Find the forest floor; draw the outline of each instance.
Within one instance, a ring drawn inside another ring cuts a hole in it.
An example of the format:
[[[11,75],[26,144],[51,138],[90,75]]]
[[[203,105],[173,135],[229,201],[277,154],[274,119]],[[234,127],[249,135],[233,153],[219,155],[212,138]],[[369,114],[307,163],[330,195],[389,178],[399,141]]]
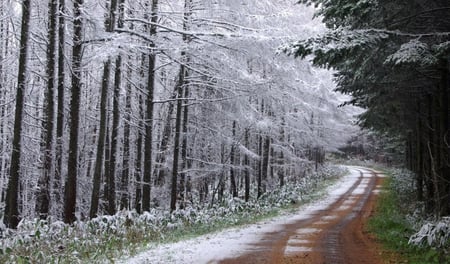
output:
[[[376,197],[380,191],[384,176],[378,172],[359,167],[349,167],[350,173],[335,184],[327,188],[325,197],[308,205],[302,206],[293,212],[259,223],[238,228],[229,229],[221,232],[171,244],[165,244],[154,246],[134,258],[121,260],[125,263],[222,263],[226,264],[263,263],[275,264],[280,263],[344,264],[360,263],[377,264],[386,262],[385,256],[373,237],[366,230],[365,226],[368,219],[374,211]]]

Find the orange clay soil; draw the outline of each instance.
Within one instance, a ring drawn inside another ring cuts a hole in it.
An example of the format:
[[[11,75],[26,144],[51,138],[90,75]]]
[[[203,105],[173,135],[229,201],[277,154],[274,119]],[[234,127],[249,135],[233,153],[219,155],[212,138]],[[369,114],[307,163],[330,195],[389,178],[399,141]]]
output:
[[[324,264],[381,264],[386,258],[372,237],[365,230],[365,225],[369,217],[373,212],[378,192],[383,180],[376,172],[361,169],[359,178],[352,187],[335,202],[326,209],[318,211],[309,218],[285,225],[281,231],[266,233],[260,241],[251,246],[252,249],[240,256],[230,259],[225,259],[219,262],[225,264],[247,264],[268,263],[272,264],[285,263]]]

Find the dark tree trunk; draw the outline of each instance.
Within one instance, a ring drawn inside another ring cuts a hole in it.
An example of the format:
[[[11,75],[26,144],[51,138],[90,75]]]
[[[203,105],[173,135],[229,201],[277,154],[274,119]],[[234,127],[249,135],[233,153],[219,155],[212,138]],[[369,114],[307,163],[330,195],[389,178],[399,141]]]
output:
[[[166,161],[166,157],[169,143],[172,130],[171,123],[174,107],[174,103],[169,102],[166,119],[165,122],[158,151],[156,155],[155,170],[155,185],[159,186],[163,186],[165,183],[167,175],[167,168],[163,166]],[[176,93],[177,87],[175,87],[173,97],[172,95],[171,99],[176,99]]]
[[[114,215],[116,212],[115,192],[116,188],[115,183],[116,172],[117,149],[118,141],[119,117],[120,119],[119,106],[120,87],[121,79],[121,65],[122,63],[121,56],[117,57],[115,65],[116,65],[114,82],[113,105],[112,121],[111,144],[110,163],[110,167],[108,183],[108,196],[107,194],[108,205],[107,210],[109,215]]]
[[[4,85],[4,78],[3,63],[0,63],[0,120],[4,120],[5,112],[5,99],[6,93]],[[4,53],[3,45],[4,45],[3,41],[6,37],[4,27],[4,21],[0,19],[0,62],[3,61],[3,51]],[[5,126],[4,122],[0,122],[0,153],[3,153],[4,149],[3,134],[4,136],[4,126]],[[3,185],[0,189],[0,203],[4,203],[4,190]],[[3,178],[2,170],[3,170],[4,159],[0,157],[0,178]],[[4,4],[2,1],[0,4],[0,17],[3,17],[5,12],[4,9]]]
[[[100,125],[97,146],[97,152],[96,156],[94,172],[93,181],[93,188],[91,197],[90,218],[94,218],[97,216],[99,207],[100,189],[102,174],[103,163],[104,161],[106,129],[107,122],[106,118],[107,112],[107,99],[108,87],[110,72],[110,60],[104,63],[103,71],[103,75],[100,99]]]
[[[250,197],[250,166],[248,154],[244,154],[244,182],[245,188],[244,186],[245,191],[244,198],[246,202],[248,202]],[[244,143],[246,148],[248,149],[249,147],[249,130],[247,127],[245,130]]]
[[[441,62],[441,69],[442,73],[441,82],[439,86],[439,93],[440,109],[439,113],[440,131],[439,136],[440,162],[441,165],[439,181],[439,204],[441,205],[438,216],[445,216],[450,215],[450,204],[448,203],[450,194],[450,171],[449,142],[448,139],[450,138],[448,134],[449,132],[449,98],[448,85],[449,81],[448,72],[448,63],[446,59]]]
[[[180,148],[181,121],[182,111],[182,105],[183,101],[182,99],[183,95],[183,91],[185,72],[185,66],[181,64],[180,68],[179,77],[177,87],[177,107],[176,114],[175,133],[174,144],[173,165],[172,170],[171,191],[170,210],[172,211],[176,210],[177,192],[178,165]]]
[[[65,185],[64,200],[64,222],[69,223],[73,223],[76,219],[75,213],[76,207],[77,184],[78,166],[78,142],[79,120],[80,95],[82,87],[81,81],[82,65],[82,60],[83,44],[82,46],[83,22],[82,12],[83,6],[83,0],[75,0],[74,3],[73,40],[72,63],[72,81],[70,113],[70,133],[69,146],[68,169],[68,174]]]
[[[264,189],[263,184],[263,169],[262,171],[263,163],[263,137],[260,133],[260,135],[258,135],[258,151],[259,159],[257,163],[257,198],[259,199],[264,192],[263,189]]]
[[[270,137],[267,135],[266,134],[264,141],[263,157],[262,166],[262,190],[264,193],[266,192],[268,176],[269,163],[270,153]]]
[[[114,84],[113,101],[113,117],[111,141],[111,155],[110,153],[111,160],[108,184],[108,214],[113,215],[116,213],[116,174],[118,147],[119,128],[120,112],[119,108],[120,100],[120,94],[122,71],[122,56],[119,54],[116,59],[115,64]],[[123,1],[125,0],[111,0],[111,8],[110,12],[111,20],[111,32],[114,31],[115,25],[117,20],[117,28],[123,28],[123,16],[124,18]]]
[[[417,131],[417,137],[416,142],[417,140],[416,158],[417,164],[416,177],[417,199],[419,201],[423,201],[424,199],[423,191],[424,173],[423,166],[424,168],[424,162],[423,155],[424,149],[423,142],[424,138],[422,125],[423,121],[420,110],[421,108],[419,102],[418,107],[418,116],[417,122],[418,126]]]
[[[64,14],[66,13],[65,6],[65,0],[59,0],[59,10],[58,19],[59,23],[58,28],[58,72],[57,76],[58,94],[57,118],[56,131],[56,148],[55,171],[53,185],[54,203],[57,207],[61,202],[61,179],[62,171],[63,149],[63,139],[64,123],[65,101],[65,19]]]
[[[38,191],[36,199],[36,211],[41,219],[46,219],[49,213],[50,203],[50,178],[52,174],[52,157],[54,117],[55,69],[56,34],[57,30],[57,10],[58,4],[57,0],[50,0],[49,5],[48,18],[49,16],[48,28],[47,61],[46,69],[47,83],[47,89],[45,93],[44,105],[45,109],[45,114],[43,118],[42,126],[43,130],[41,140],[41,144],[43,159],[43,164],[42,173],[38,181]]]
[[[188,100],[189,94],[189,84],[185,81],[184,92],[184,97],[186,98],[184,101],[183,112],[182,135],[181,158],[182,162],[181,166],[183,170],[188,170],[187,152],[188,154],[188,140],[187,142],[188,134],[188,122],[189,122],[188,118],[189,114]],[[179,188],[180,200],[180,209],[185,208],[185,203],[186,201],[185,192],[187,192],[186,185],[186,172],[183,171],[180,175],[180,184]],[[185,79],[189,77],[187,71],[185,74]]]
[[[134,208],[139,214],[142,213],[142,158],[142,154],[143,136],[142,132],[138,129],[137,131],[136,150],[137,153],[135,163],[135,183],[136,181],[135,188],[136,186],[135,195],[135,204]],[[141,95],[139,95],[139,107],[140,111],[139,112],[141,116],[144,112],[143,105],[143,100]],[[140,128],[143,127],[143,117],[142,115],[139,122],[139,127]]]
[[[285,177],[284,160],[284,156],[283,149],[280,149],[278,157],[278,168],[277,173],[280,187],[283,187],[285,184]],[[280,143],[282,147],[284,146],[285,138],[285,120],[283,116],[282,121],[282,122],[280,130]]]
[[[154,105],[153,101],[154,97],[155,73],[156,55],[153,53],[148,56],[149,64],[148,62],[147,99],[147,105],[145,123],[144,157],[144,171],[143,182],[142,203],[142,207],[143,211],[150,211],[151,189],[152,160],[153,130],[153,117]],[[158,0],[152,0],[152,12],[151,23],[157,23],[158,19],[157,13],[158,11]],[[155,25],[151,25],[150,28],[150,35],[156,35],[157,29]],[[151,48],[153,49],[155,48],[154,44],[150,44]]]
[[[432,95],[427,95],[427,138],[426,142],[425,151],[427,159],[426,161],[427,165],[426,188],[427,193],[426,204],[426,211],[431,214],[435,209],[435,190],[434,186],[435,170],[434,156],[433,151],[434,137],[433,133],[434,127],[433,118],[433,111],[434,109],[433,104]]]
[[[120,207],[122,209],[129,209],[129,195],[128,191],[130,168],[129,170],[130,162],[130,131],[131,113],[132,109],[131,108],[131,104],[132,88],[130,83],[128,82],[126,86],[125,106],[124,123],[124,133],[123,154],[123,158],[122,162],[123,166],[121,180],[121,185],[120,190],[121,194]],[[132,72],[131,67],[128,67],[128,77],[131,78]]]
[[[103,195],[100,204],[102,209],[107,209],[107,200],[109,192],[110,167],[110,163],[111,157],[110,158],[111,150],[110,129],[109,122],[110,117],[109,113],[107,113],[106,128],[105,149],[105,153],[104,166],[103,164],[104,169],[103,186],[104,184]],[[107,108],[109,108],[108,105]]]
[[[236,182],[235,175],[235,143],[233,142],[231,146],[230,155],[230,185],[231,193],[233,197],[237,197],[238,195]],[[232,136],[234,142],[236,135],[236,121],[233,121],[232,128]]]
[[[22,14],[21,31],[19,57],[19,62],[17,88],[14,126],[13,139],[9,180],[6,195],[5,211],[3,220],[5,225],[10,228],[16,228],[20,220],[18,204],[20,177],[20,165],[21,149],[22,125],[24,101],[24,96],[26,80],[26,68],[28,52],[29,27],[30,19],[30,0],[24,0],[22,3]]]

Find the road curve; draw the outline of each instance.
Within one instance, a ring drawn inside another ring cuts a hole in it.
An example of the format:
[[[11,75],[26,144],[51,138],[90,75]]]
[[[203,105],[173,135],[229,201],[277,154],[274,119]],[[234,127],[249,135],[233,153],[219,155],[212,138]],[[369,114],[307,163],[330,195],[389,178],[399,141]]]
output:
[[[377,172],[363,167],[349,167],[351,172],[350,176],[355,179],[328,204],[323,207],[318,207],[308,212],[308,217],[284,224],[281,229],[264,234],[259,241],[250,245],[243,254],[230,258],[209,262],[226,264],[265,263],[275,264],[280,263],[325,264],[358,264],[362,263],[373,264],[378,264],[382,262],[375,243],[364,230],[364,225],[374,208],[374,203],[384,177]]]

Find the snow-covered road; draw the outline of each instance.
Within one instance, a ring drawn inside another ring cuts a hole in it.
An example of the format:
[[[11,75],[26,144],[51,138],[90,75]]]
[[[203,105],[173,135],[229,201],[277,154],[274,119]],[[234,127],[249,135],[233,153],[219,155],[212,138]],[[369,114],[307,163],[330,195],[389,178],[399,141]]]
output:
[[[275,218],[254,224],[236,228],[229,229],[216,233],[204,235],[196,238],[175,243],[150,246],[147,250],[136,256],[128,259],[122,259],[117,262],[122,263],[149,263],[153,264],[158,263],[217,263],[222,260],[240,256],[251,251],[255,251],[255,247],[267,234],[281,232],[285,226],[294,223],[308,219],[317,214],[326,210],[346,193],[350,190],[353,196],[363,193],[367,186],[368,178],[373,177],[364,168],[356,167],[348,167],[350,173],[333,185],[327,188],[325,197],[317,201],[301,206],[293,213],[285,214]],[[310,250],[302,247],[294,248],[290,247],[288,242],[284,249],[284,254],[289,254],[293,251],[297,250]],[[344,210],[346,205],[344,201],[341,210]],[[327,217],[322,217],[323,221],[327,221]],[[333,217],[328,216],[329,220]]]

